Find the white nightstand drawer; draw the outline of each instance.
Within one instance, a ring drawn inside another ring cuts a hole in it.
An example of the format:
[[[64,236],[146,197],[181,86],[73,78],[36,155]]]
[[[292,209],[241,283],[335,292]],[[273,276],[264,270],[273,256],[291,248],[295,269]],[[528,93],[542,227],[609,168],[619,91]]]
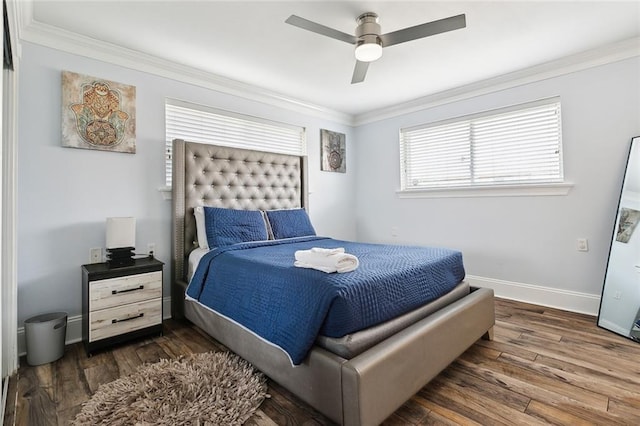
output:
[[[162,271],[153,272],[108,279],[93,281],[89,288],[90,311],[95,311],[103,309],[137,302],[162,296]]]
[[[150,300],[92,312],[89,313],[89,340],[90,342],[126,333],[162,323],[162,299],[158,298]]]

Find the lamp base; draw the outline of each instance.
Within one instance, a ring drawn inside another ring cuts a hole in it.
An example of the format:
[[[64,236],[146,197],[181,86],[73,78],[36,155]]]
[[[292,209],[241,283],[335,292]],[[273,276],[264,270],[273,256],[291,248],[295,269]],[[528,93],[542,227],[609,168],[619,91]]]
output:
[[[135,248],[133,247],[125,247],[123,248],[117,248],[107,249],[107,263],[110,268],[118,268],[123,267],[130,266],[134,265],[135,261],[133,257]]]

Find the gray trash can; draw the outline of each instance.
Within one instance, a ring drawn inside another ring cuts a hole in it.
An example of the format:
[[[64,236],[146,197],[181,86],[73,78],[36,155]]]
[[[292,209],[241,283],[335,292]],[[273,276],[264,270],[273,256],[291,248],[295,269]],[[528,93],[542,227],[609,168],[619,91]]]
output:
[[[55,361],[63,356],[66,336],[67,320],[67,312],[54,312],[35,316],[25,320],[25,330],[27,357],[27,363],[32,366],[44,364]]]

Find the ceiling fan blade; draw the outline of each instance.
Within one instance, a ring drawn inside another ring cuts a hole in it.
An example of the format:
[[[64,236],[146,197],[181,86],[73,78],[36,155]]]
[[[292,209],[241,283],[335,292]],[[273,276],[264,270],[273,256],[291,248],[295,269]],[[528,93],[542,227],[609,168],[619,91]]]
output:
[[[357,38],[354,36],[314,22],[295,15],[292,15],[284,21],[292,25],[309,31],[352,44],[356,44]]]
[[[455,16],[414,26],[382,35],[380,37],[383,47],[386,47],[405,42],[438,34],[466,27],[466,21],[465,14],[461,14]]]
[[[351,84],[359,83],[363,81],[364,81],[370,62],[356,61],[356,63],[353,74]]]

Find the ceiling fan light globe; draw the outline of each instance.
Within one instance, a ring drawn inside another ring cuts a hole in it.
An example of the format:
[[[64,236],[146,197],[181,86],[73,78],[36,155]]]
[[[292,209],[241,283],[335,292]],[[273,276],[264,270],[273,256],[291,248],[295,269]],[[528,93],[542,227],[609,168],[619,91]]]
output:
[[[357,46],[355,50],[355,56],[358,61],[367,62],[372,62],[378,59],[382,56],[382,46],[377,43],[364,43]]]

